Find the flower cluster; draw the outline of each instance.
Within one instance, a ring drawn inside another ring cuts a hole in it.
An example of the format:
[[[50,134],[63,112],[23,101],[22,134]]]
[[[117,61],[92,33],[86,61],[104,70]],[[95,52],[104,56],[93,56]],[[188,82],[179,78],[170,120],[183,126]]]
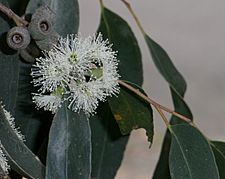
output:
[[[42,107],[46,110],[51,110],[54,114],[64,101],[69,101],[68,107],[73,111],[78,112],[81,110],[88,114],[93,114],[98,105],[99,101],[104,101],[107,96],[111,96],[119,92],[118,82],[119,75],[117,69],[118,64],[116,56],[116,52],[112,50],[111,46],[107,40],[103,40],[102,34],[99,34],[83,38],[79,35],[68,35],[67,38],[60,38],[58,44],[54,45],[50,51],[43,53],[44,57],[36,58],[36,64],[33,66],[31,74],[33,78],[34,85],[40,87],[38,91],[39,93],[34,94],[33,100],[40,109]]]

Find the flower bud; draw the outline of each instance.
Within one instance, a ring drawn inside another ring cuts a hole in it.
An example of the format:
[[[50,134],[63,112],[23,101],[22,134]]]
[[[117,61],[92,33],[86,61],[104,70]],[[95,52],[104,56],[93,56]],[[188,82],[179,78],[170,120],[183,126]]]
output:
[[[7,36],[7,43],[9,47],[15,50],[24,49],[29,45],[30,41],[31,40],[30,35],[27,29],[23,27],[16,27],[18,26],[14,27],[8,31]]]

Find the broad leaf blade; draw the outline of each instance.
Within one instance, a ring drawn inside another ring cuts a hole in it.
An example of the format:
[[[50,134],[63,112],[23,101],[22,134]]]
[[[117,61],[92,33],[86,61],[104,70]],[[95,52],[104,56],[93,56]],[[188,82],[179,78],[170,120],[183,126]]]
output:
[[[20,173],[23,175],[33,179],[39,178],[40,179],[44,179],[45,173],[45,168],[40,161],[26,146],[18,137],[14,131],[11,127],[7,119],[1,106],[0,107],[0,139],[2,146],[4,152],[8,158],[13,169],[18,170],[16,171]]]
[[[188,106],[184,100],[184,96],[186,89],[186,83],[183,77],[174,65],[166,51],[146,34],[144,36],[150,52],[151,52],[152,58],[157,68],[161,74],[168,83],[169,84],[172,97],[175,110],[177,112],[191,119],[193,118],[192,114]],[[169,149],[171,141],[170,133],[167,131],[164,139],[162,148],[159,160],[154,173],[153,178],[156,179],[160,179],[162,178],[166,179],[170,179],[169,166],[168,167]],[[174,116],[172,116],[171,120],[171,124],[175,124],[183,122],[181,120]]]
[[[193,116],[190,109],[187,104],[184,100],[182,95],[177,93],[176,91],[171,88],[170,87],[173,102],[174,106],[176,112],[181,114],[187,117],[192,120],[193,118]],[[172,124],[182,123],[183,121],[176,117],[177,116],[172,116],[171,121]]]
[[[102,104],[104,105],[98,108],[98,115],[93,116],[90,120],[91,129],[92,133],[92,178],[97,179],[114,179],[117,172],[121,164],[125,150],[125,148],[129,138],[129,135],[123,136],[121,135],[120,130],[117,124],[107,103]]]
[[[163,76],[173,89],[183,96],[182,94],[184,94],[186,90],[186,83],[183,77],[182,76],[175,67],[165,50],[158,44],[153,40],[146,34],[144,35],[145,39],[151,53],[152,57],[153,60],[157,68]]]
[[[64,103],[55,116],[50,130],[48,148],[47,156],[46,173],[46,179],[60,178],[67,179],[74,179],[72,178],[81,179],[89,179],[91,172],[91,136],[89,122],[87,116],[82,113],[79,114],[67,109],[67,105]]]
[[[171,135],[169,131],[170,130],[166,130],[166,133],[164,137],[163,143],[161,149],[160,156],[157,164],[152,178],[155,179],[170,179],[169,163],[168,164],[169,158],[169,154],[171,143]]]
[[[220,176],[220,179],[225,179],[225,142],[215,141],[211,141],[210,143],[213,150],[213,151],[216,161]]]
[[[167,129],[162,146],[160,157],[155,170],[154,172],[153,179],[162,179],[160,178],[166,179],[170,179],[169,165],[168,163],[169,159],[169,155],[171,140],[171,135],[169,131]],[[181,97],[181,96],[177,94],[177,92],[171,89],[172,98],[173,100],[174,106],[177,112],[191,119],[193,118],[192,114],[189,108],[185,102]],[[179,118],[175,117],[177,116],[172,116],[170,123],[173,124],[183,123],[182,122]]]
[[[98,32],[101,32],[105,38],[109,39],[110,43],[114,43],[113,44],[112,48],[118,52],[119,68],[119,72],[123,80],[127,80],[139,85],[142,85],[143,79],[143,71],[142,66],[141,55],[139,47],[136,39],[134,35],[134,34],[129,26],[126,21],[125,21],[119,16],[106,8],[103,8],[101,14],[101,20],[99,28],[98,27]]]
[[[121,86],[120,92],[118,96],[119,97],[114,97],[109,99],[109,103],[114,116],[120,128],[122,134],[129,134],[133,129],[144,128],[148,137],[148,141],[152,144],[153,136],[153,116],[151,106],[129,90]],[[139,87],[133,84],[126,82],[143,93],[145,92]]]
[[[63,0],[65,1],[59,0],[30,0],[27,7],[26,13],[34,13],[35,10],[39,7],[43,5],[48,5],[56,14],[56,22],[54,25],[55,30],[60,34],[60,35],[65,36],[68,34],[72,34],[77,33],[79,25],[79,9],[78,0]]]
[[[170,152],[169,163],[171,178],[174,179],[179,179],[183,178],[190,179],[203,179],[207,178],[214,179],[220,179],[214,156],[208,141],[204,137],[198,130],[190,125],[186,124],[180,124],[178,125],[174,125],[170,126],[171,133],[172,137]]]

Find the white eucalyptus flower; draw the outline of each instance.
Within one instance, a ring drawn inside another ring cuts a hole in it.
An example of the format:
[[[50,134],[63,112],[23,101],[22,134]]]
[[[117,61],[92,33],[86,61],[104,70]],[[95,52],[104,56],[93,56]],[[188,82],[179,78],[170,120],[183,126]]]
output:
[[[53,112],[51,113],[56,113],[56,110],[60,107],[61,107],[62,102],[62,98],[58,96],[50,95],[36,95],[38,94],[34,95],[33,100],[36,104],[38,108],[44,108],[44,110],[51,111]]]
[[[104,101],[107,96],[111,96],[119,92],[118,82],[119,76],[117,68],[118,64],[116,56],[116,52],[112,50],[111,45],[108,40],[104,40],[101,34],[90,36],[83,38],[79,35],[78,36],[72,35],[68,35],[67,38],[60,38],[58,44],[54,46],[52,50],[48,52],[44,52],[44,57],[38,58],[36,63],[32,69],[33,82],[35,86],[40,86],[39,90],[39,94],[35,94],[34,98],[33,98],[38,107],[44,107],[44,109],[55,112],[58,107],[60,107],[63,101],[68,100],[70,109],[76,112],[83,111],[87,114],[93,114],[98,105],[99,101]]]

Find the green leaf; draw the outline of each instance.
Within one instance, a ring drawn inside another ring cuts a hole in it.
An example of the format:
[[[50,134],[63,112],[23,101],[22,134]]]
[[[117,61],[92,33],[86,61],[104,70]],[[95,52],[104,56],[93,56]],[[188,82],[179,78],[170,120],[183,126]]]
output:
[[[192,114],[188,106],[184,100],[184,96],[186,89],[186,83],[184,79],[172,62],[169,56],[166,51],[146,34],[144,36],[150,52],[151,52],[152,58],[157,68],[161,74],[169,84],[172,97],[175,110],[177,112],[191,119],[193,118]],[[159,179],[163,178],[166,179],[170,179],[169,166],[168,167],[169,149],[171,141],[170,133],[167,130],[163,143],[159,160],[154,173],[153,178],[154,179]],[[171,124],[175,124],[183,122],[178,118],[172,115]]]
[[[171,143],[171,135],[169,131],[170,130],[166,130],[166,133],[163,142],[161,150],[159,159],[157,164],[152,178],[155,179],[170,179],[169,163],[169,154]]]
[[[28,4],[26,12],[27,14],[31,13],[31,14],[39,7],[44,5],[48,5],[56,14],[56,22],[54,26],[55,29],[60,35],[65,36],[68,34],[73,34],[77,33],[79,25],[79,9],[78,0],[63,0],[65,1],[59,0],[30,0]]]
[[[162,179],[160,178],[166,179],[170,179],[169,165],[168,160],[169,162],[169,155],[171,140],[171,135],[169,131],[167,130],[164,138],[161,151],[159,160],[156,166],[156,168],[154,172],[153,179]],[[176,111],[177,112],[181,114],[182,114],[190,119],[194,118],[193,117],[191,112],[189,108],[185,102],[175,91],[171,89],[171,92],[173,101]],[[184,122],[182,121],[178,118],[176,116],[172,116],[170,123],[172,124],[176,124]]]
[[[183,97],[171,88],[170,87],[173,102],[174,106],[176,112],[181,114],[187,117],[192,120],[193,119],[193,115],[192,115],[191,111],[186,103],[183,99]],[[182,123],[183,121],[178,118],[174,116],[172,116],[171,123],[173,124]]]
[[[179,124],[177,125],[168,126],[171,132],[172,138],[171,146],[170,150],[169,163],[171,178],[174,179],[207,179],[205,178],[214,179],[220,179],[214,156],[208,141],[198,130],[190,125],[186,124]]]
[[[67,109],[67,104],[64,103],[63,105],[56,114],[53,120],[49,135],[49,139],[47,155],[46,174],[46,179],[60,178],[65,179],[86,179],[90,178],[91,172],[91,135],[89,123],[87,116],[80,112],[79,114]]]
[[[210,144],[213,150],[213,151],[216,161],[220,176],[220,179],[225,179],[225,142],[215,141],[210,141]]]
[[[152,110],[151,106],[129,90],[124,87],[121,86],[120,92],[118,96],[119,97],[114,97],[109,99],[109,103],[114,116],[120,128],[121,132],[121,133],[125,135],[130,133],[133,129],[144,128],[148,137],[148,141],[152,144],[153,136],[153,117]],[[143,90],[139,87],[138,86],[128,82],[126,82],[126,83],[139,90],[143,93],[145,94]]]
[[[38,158],[34,155],[18,137],[14,131],[11,127],[7,119],[1,106],[0,107],[0,139],[2,146],[3,150],[10,162],[11,167],[24,176],[28,177],[32,179],[44,179],[45,173],[45,168]]]
[[[165,50],[158,44],[154,41],[146,34],[144,35],[145,39],[150,51],[154,62],[157,68],[163,76],[173,89],[177,91],[177,93],[181,94],[183,96],[182,94],[184,94],[186,90],[186,83],[183,77],[182,76],[175,67]]]
[[[126,145],[129,139],[129,135],[123,136],[121,135],[120,130],[115,120],[107,103],[104,103],[103,106],[99,106],[97,115],[93,116],[90,120],[90,123],[92,135],[92,178],[97,179],[114,179],[117,172],[121,164],[123,157]]]
[[[101,32],[105,38],[109,39],[110,43],[114,43],[113,44],[112,48],[117,51],[118,51],[118,55],[117,55],[119,62],[119,75],[120,73],[122,79],[130,81],[139,85],[142,85],[143,79],[143,73],[141,57],[141,53],[136,39],[134,34],[129,26],[125,20],[124,20],[119,16],[106,8],[102,8],[100,25],[97,32]]]

